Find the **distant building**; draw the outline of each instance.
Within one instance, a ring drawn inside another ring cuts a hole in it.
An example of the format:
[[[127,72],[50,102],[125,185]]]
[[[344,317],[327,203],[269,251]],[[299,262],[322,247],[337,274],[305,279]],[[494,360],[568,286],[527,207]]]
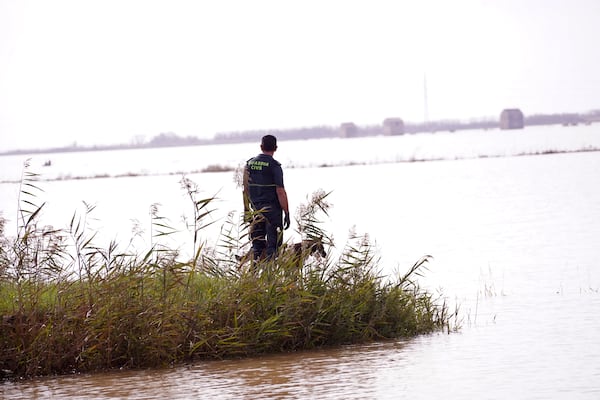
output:
[[[387,136],[394,135],[400,135],[404,134],[404,123],[402,119],[398,118],[388,118],[383,121],[383,134]]]
[[[504,109],[500,116],[500,129],[523,129],[524,125],[524,117],[522,111],[519,109]]]
[[[600,110],[594,110],[584,115],[584,122],[589,125],[589,124],[597,122],[600,122]]]
[[[358,136],[358,129],[356,125],[354,123],[350,122],[345,122],[347,123],[342,123],[340,127],[340,136],[345,138],[356,137]]]

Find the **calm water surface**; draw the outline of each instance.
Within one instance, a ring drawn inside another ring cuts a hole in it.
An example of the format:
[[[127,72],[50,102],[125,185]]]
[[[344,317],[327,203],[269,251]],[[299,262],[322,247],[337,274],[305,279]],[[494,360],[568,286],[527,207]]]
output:
[[[425,253],[435,256],[420,284],[460,307],[455,323],[462,327],[458,333],[429,335],[415,339],[238,360],[205,362],[163,370],[133,371],[48,378],[0,385],[0,397],[9,399],[78,398],[86,399],[119,398],[145,399],[158,398],[320,398],[393,399],[407,397],[415,399],[447,398],[452,399],[600,399],[600,266],[600,152],[321,168],[288,169],[285,173],[291,202],[297,206],[316,188],[331,190],[332,213],[323,222],[334,235],[337,247],[343,246],[350,229],[368,233],[381,253],[383,272],[404,271]],[[187,206],[176,176],[165,176],[49,182],[44,187],[48,207],[46,220],[56,226],[64,225],[81,199],[94,199],[98,205],[98,227],[129,238],[133,218],[145,225],[148,204],[159,201],[175,222]],[[220,190],[219,211],[239,211],[239,192],[230,173],[191,175],[208,192]],[[1,207],[13,207],[16,184],[1,184]]]

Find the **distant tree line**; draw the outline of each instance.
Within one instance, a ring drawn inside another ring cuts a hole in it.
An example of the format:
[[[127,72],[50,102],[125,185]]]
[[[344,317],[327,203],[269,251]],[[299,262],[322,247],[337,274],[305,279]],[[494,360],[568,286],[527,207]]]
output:
[[[146,142],[140,137],[135,137],[130,144],[123,144],[85,147],[75,144],[63,147],[47,149],[41,149],[17,150],[0,153],[0,155],[63,152],[90,151],[141,148],[169,147],[248,142],[254,142],[259,141],[261,137],[267,134],[273,134],[280,140],[292,140],[340,137],[340,126],[320,126],[285,129],[253,130],[216,133],[213,139],[203,139],[193,136],[182,137],[173,132],[160,133]],[[466,121],[454,120],[443,120],[418,123],[406,122],[403,127],[406,134],[428,132],[451,132],[469,129],[494,129],[499,127],[499,118],[488,117]],[[525,126],[562,124],[567,125],[588,124],[594,122],[600,122],[600,109],[584,113],[534,114],[525,116]],[[368,125],[364,126],[357,126],[357,136],[375,136],[383,134],[383,125]]]
[[[133,146],[138,147],[161,147],[184,146],[197,145],[206,144],[212,142],[208,139],[201,139],[197,137],[193,136],[181,137],[172,132],[162,133],[152,138],[149,142],[145,143],[139,143]]]
[[[600,109],[587,114],[570,113],[554,114],[549,115],[543,114],[536,114],[528,116],[525,116],[525,121],[526,125],[549,125],[556,124],[571,125],[592,122],[594,118],[589,118],[592,117],[600,118]]]
[[[281,130],[255,130],[219,133],[214,136],[214,143],[228,143],[256,141],[266,134],[273,134],[281,140],[307,139],[333,137],[340,137],[340,126],[318,126]],[[494,129],[499,127],[499,118],[488,117],[466,121],[454,120],[450,119],[419,123],[405,122],[404,127],[405,133],[443,132],[451,132],[469,129]],[[534,114],[529,116],[525,115],[525,126],[562,124],[563,125],[572,125],[595,122],[600,122],[600,110],[594,110],[587,113]],[[367,125],[365,126],[357,126],[357,136],[375,136],[383,134],[383,125]]]
[[[280,140],[309,139],[315,139],[319,138],[339,136],[339,128],[330,126],[316,126],[314,127],[307,127],[287,129],[257,130],[217,133],[214,137],[214,142],[219,143],[229,143],[244,142],[260,140],[261,137],[267,134],[273,134]]]

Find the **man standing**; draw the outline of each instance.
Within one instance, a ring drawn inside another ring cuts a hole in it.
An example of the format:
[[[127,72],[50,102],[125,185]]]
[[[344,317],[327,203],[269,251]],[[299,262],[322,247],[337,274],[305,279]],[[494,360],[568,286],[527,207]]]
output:
[[[251,209],[253,218],[250,229],[250,235],[252,242],[253,260],[265,258],[272,259],[276,256],[278,248],[282,242],[282,229],[289,229],[290,223],[288,200],[283,181],[283,172],[280,163],[272,157],[277,149],[277,139],[272,135],[267,135],[262,138],[260,146],[262,153],[247,161],[243,179],[244,189],[243,195],[244,201],[244,211],[246,216],[250,215]]]

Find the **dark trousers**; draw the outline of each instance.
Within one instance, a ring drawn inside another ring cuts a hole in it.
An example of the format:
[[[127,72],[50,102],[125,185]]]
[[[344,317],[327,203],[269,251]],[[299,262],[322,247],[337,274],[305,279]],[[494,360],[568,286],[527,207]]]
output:
[[[273,259],[276,255],[278,249],[282,242],[282,234],[283,230],[282,217],[282,209],[277,205],[257,205],[256,212],[250,228],[250,235],[252,242],[253,260],[265,259]]]

